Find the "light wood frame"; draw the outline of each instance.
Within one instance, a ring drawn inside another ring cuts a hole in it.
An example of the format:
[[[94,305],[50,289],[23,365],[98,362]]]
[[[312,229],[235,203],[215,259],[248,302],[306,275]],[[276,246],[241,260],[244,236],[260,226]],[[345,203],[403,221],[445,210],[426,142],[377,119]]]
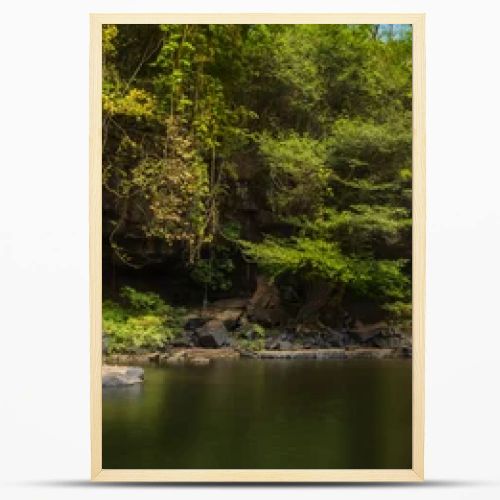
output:
[[[90,14],[90,299],[91,327],[90,331],[91,415],[91,479],[95,481],[116,482],[237,482],[282,482],[305,483],[336,482],[418,482],[424,479],[424,332],[425,310],[425,65],[425,14],[165,14]],[[130,469],[118,470],[102,468],[102,387],[101,377],[102,255],[101,120],[102,61],[101,48],[103,24],[255,24],[413,24],[413,249],[413,268],[412,291],[413,295],[412,426],[412,469],[317,469],[309,470],[279,469],[275,470],[247,469],[202,470],[198,469]]]

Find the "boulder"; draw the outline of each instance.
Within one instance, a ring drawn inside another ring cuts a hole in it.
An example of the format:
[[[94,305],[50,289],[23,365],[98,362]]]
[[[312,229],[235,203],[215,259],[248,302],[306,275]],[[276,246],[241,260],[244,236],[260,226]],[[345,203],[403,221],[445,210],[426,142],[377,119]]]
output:
[[[224,310],[214,313],[214,319],[218,320],[223,322],[226,329],[231,330],[231,331],[235,329],[239,326],[240,319],[243,315],[244,311],[236,309],[228,309]]]
[[[329,330],[324,336],[324,340],[326,344],[330,347],[345,347],[349,342],[349,335],[335,330]]]
[[[113,387],[128,386],[143,382],[144,380],[144,370],[139,367],[115,366],[107,365],[103,365],[102,370],[102,383],[103,387]]]
[[[230,298],[216,301],[207,305],[201,312],[201,316],[207,320],[216,319],[222,321],[228,330],[234,330],[241,324],[246,308],[249,299],[239,298]]]
[[[294,346],[290,341],[285,340],[281,340],[277,342],[277,346],[275,347],[279,350],[284,351],[292,350]]]
[[[368,343],[375,337],[379,335],[387,335],[389,329],[386,323],[381,321],[376,323],[367,324],[363,324],[360,320],[356,320],[354,328],[349,331],[349,335],[353,341],[359,344],[364,344]]]
[[[130,378],[131,379],[138,379],[139,381],[143,381],[144,379],[144,369],[141,367],[126,367],[126,376]]]
[[[197,337],[199,346],[210,348],[218,348],[229,345],[229,339],[227,330],[223,322],[217,319],[213,319],[204,324],[201,328],[197,330]]]
[[[192,318],[188,318],[184,326],[185,329],[190,331],[194,331],[199,328],[203,326],[208,320],[208,318],[196,317],[190,317]]]
[[[278,349],[278,343],[279,339],[275,336],[270,336],[265,339],[265,340],[264,346],[266,350]]]

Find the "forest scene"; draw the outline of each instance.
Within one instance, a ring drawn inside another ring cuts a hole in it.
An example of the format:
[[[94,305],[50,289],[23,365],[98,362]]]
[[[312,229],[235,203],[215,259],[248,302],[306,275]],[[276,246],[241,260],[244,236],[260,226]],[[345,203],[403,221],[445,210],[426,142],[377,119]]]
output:
[[[103,446],[104,466],[112,468],[402,468],[411,467],[412,236],[412,25],[203,24],[139,25],[104,25],[102,33],[102,117],[103,369],[104,403]],[[310,444],[330,439],[330,445],[319,450]],[[240,437],[244,426],[249,439]]]

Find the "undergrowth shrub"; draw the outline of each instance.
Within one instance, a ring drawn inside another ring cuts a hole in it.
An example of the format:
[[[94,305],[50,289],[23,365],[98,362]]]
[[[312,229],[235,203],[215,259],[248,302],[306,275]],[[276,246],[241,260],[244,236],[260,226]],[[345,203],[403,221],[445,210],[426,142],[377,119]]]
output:
[[[182,331],[184,310],[180,308],[176,308],[164,302],[159,295],[149,292],[140,292],[130,287],[123,287],[120,291],[120,302],[109,300],[103,301],[103,332],[107,337],[108,344],[107,348],[109,352],[121,352],[132,351],[139,348],[157,349],[176,336]]]

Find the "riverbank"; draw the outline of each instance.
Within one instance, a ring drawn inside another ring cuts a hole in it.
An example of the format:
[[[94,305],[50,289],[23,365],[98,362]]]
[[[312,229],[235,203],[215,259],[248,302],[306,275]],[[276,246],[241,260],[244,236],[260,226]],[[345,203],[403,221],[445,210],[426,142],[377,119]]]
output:
[[[314,359],[318,360],[335,359],[341,360],[358,359],[384,359],[407,358],[411,357],[411,350],[395,348],[374,348],[360,347],[313,349],[268,350],[248,351],[231,348],[221,348],[217,349],[207,348],[195,348],[173,348],[165,352],[122,353],[105,355],[103,359],[105,364],[132,364],[136,365],[165,364],[173,365],[180,364],[188,364],[199,365],[208,364],[214,360],[247,358],[288,360],[301,359]]]
[[[335,329],[317,321],[309,324],[289,322],[283,325],[271,324],[267,307],[256,307],[257,299],[229,299],[217,301],[200,310],[193,309],[176,318],[175,329],[159,343],[161,331],[152,343],[142,342],[137,332],[145,328],[150,328],[147,332],[151,333],[150,316],[141,319],[134,316],[121,325],[122,330],[112,331],[117,322],[107,322],[103,337],[103,355],[108,358],[110,364],[117,363],[147,364],[151,362],[174,364],[185,363],[202,365],[210,363],[213,359],[242,357],[262,359],[348,359],[363,358],[372,359],[395,358],[408,358],[412,356],[412,345],[411,334],[383,321],[365,324],[358,320],[345,321],[345,326]],[[158,323],[166,323],[159,311],[154,320]],[[263,295],[259,287],[255,295]],[[115,312],[111,318],[121,317]]]

